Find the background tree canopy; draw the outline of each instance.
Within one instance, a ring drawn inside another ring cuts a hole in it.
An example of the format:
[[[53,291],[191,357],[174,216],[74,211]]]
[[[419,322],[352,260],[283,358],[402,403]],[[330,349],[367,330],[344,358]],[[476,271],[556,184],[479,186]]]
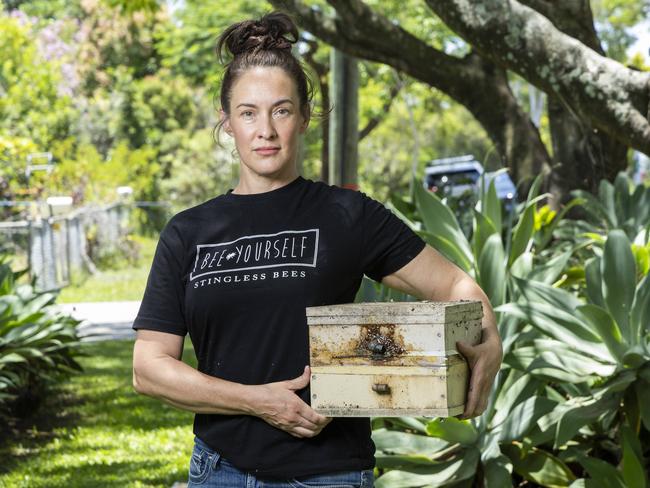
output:
[[[319,89],[314,103],[324,112],[331,107],[328,95],[329,54],[332,45],[360,59],[360,188],[380,200],[405,190],[413,166],[419,171],[433,158],[472,153],[492,170],[505,165],[519,182],[552,168],[549,187],[560,199],[573,187],[594,191],[594,183],[627,167],[630,147],[650,153],[648,110],[650,78],[642,56],[626,54],[634,39],[628,29],[644,20],[650,11],[650,2],[625,0],[518,1],[308,1],[288,0],[227,2],[222,0],[173,2],[102,0],[4,0],[0,39],[0,154],[3,197],[72,191],[78,201],[110,198],[112,185],[132,184],[139,199],[167,198],[180,207],[200,202],[230,187],[238,176],[231,146],[219,147],[212,140],[222,68],[214,54],[215,39],[227,25],[280,7],[294,16],[303,31],[297,48]],[[326,177],[327,122],[314,120],[306,138],[302,171],[308,178]],[[27,153],[52,151],[58,164],[53,176],[35,175],[28,183],[23,175]],[[129,171],[111,172],[117,180],[94,191],[87,181],[104,178],[102,165],[115,157],[132,165]],[[546,93],[546,102],[540,111],[541,94]]]
[[[641,20],[650,10],[649,2],[599,2],[595,10],[600,15],[611,15],[613,20],[601,40],[595,27],[594,13],[588,0],[572,0],[559,3],[542,0],[503,1],[499,0],[438,0],[395,2],[330,0],[326,3],[294,0],[271,0],[272,4],[293,14],[305,28],[330,44],[352,55],[385,63],[445,93],[468,109],[489,135],[502,159],[517,179],[528,179],[549,167],[553,168],[550,183],[552,192],[562,200],[571,188],[585,188],[592,191],[601,177],[612,178],[620,170],[626,168],[628,146],[650,154],[650,123],[649,118],[650,74],[612,59],[608,55],[625,62],[625,47],[630,41],[620,28],[622,19],[632,22]],[[551,151],[543,142],[542,135],[521,105],[509,85],[513,73],[547,93]],[[441,20],[452,32],[442,43],[430,33]]]

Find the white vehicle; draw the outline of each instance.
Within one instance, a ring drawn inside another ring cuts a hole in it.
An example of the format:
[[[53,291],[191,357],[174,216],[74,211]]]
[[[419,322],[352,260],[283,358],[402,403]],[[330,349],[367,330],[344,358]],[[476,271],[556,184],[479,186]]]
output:
[[[494,178],[498,198],[511,206],[517,196],[516,187],[506,172],[486,172],[481,164],[471,155],[455,157],[431,160],[425,169],[424,187],[428,190],[438,194],[442,197],[447,196],[458,197],[468,191],[477,194],[479,189],[481,175],[485,173],[486,185]]]

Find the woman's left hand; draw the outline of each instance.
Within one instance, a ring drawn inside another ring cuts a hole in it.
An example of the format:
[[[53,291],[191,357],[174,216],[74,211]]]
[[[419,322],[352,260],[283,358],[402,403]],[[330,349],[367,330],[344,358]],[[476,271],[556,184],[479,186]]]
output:
[[[501,341],[497,335],[492,335],[480,344],[473,346],[467,343],[460,341],[456,343],[457,349],[467,360],[470,366],[471,374],[465,407],[465,410],[461,417],[466,419],[481,415],[486,410],[491,387],[500,368],[503,355]]]

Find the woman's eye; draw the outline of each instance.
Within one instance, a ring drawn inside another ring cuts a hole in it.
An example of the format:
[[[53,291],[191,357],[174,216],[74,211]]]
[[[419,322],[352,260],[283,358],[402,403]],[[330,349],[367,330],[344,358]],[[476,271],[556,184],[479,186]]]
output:
[[[284,108],[280,108],[282,109],[278,109],[276,112],[277,115],[285,115],[290,113],[288,109]]]
[[[246,118],[252,117],[253,114],[252,111],[245,111],[241,113],[242,116]]]

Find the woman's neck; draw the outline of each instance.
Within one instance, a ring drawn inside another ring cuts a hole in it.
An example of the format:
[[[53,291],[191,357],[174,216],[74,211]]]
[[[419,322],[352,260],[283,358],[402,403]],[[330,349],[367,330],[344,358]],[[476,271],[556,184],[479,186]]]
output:
[[[295,180],[298,176],[298,172],[293,167],[294,170],[286,172],[286,174],[268,177],[260,175],[250,174],[247,172],[242,172],[238,183],[231,193],[237,194],[253,194],[267,192],[284,186]]]

